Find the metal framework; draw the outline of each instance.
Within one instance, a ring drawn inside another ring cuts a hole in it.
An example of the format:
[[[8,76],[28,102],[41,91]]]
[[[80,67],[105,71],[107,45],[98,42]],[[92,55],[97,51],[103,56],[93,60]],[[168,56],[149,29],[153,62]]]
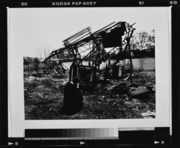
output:
[[[63,41],[64,47],[54,51],[43,61],[49,68],[54,75],[63,75],[64,70],[68,70],[70,71],[69,80],[70,82],[74,78],[78,78],[83,85],[84,82],[84,85],[88,84],[95,88],[97,80],[109,75],[107,73],[113,69],[121,60],[125,59],[125,54],[129,53],[129,57],[131,64],[131,72],[132,70],[132,62],[130,48],[130,39],[135,29],[133,26],[135,23],[131,25],[125,22],[113,22],[108,25],[92,33],[90,26],[82,30],[68,38]],[[72,60],[72,64],[70,70],[64,67],[63,62]],[[51,62],[55,60],[59,63],[55,66],[51,66]],[[103,62],[106,63],[106,68],[102,69],[99,68]],[[88,64],[84,65],[85,60]],[[112,56],[114,60],[112,61]]]

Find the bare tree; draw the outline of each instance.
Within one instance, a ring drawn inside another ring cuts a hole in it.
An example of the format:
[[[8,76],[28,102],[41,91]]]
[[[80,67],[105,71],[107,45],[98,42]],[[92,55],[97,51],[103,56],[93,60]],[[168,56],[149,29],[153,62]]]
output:
[[[39,74],[39,64],[42,62],[37,58],[38,57],[34,58],[33,62],[35,70],[36,70],[37,74]]]
[[[155,48],[155,30],[152,30],[152,31],[149,36],[148,41],[149,39],[150,48]]]
[[[142,50],[146,49],[147,45],[146,42],[147,44],[149,35],[148,33],[143,31],[144,32],[140,32],[138,37],[139,41],[139,49]]]
[[[50,53],[49,49],[45,48],[44,49],[44,58],[47,58],[50,54]]]
[[[138,48],[138,44],[137,37],[135,36],[133,36],[130,41],[130,46],[131,50],[137,50]]]
[[[149,33],[145,32],[145,31],[134,34],[134,35],[131,39],[130,45],[131,49],[132,51],[133,49],[133,53],[135,57],[154,56],[155,48],[155,31],[153,30]]]
[[[29,76],[29,64],[26,57],[24,57],[23,60],[24,66],[27,66],[28,66],[28,74]],[[25,71],[25,67],[24,67],[24,71]]]
[[[30,76],[31,72],[31,65],[33,61],[34,60],[30,57],[24,57],[24,65],[27,65],[28,67],[28,76]]]

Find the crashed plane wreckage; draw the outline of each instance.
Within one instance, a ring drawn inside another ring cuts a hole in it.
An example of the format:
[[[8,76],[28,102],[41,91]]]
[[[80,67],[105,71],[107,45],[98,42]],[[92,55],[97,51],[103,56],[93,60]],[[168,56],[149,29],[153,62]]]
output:
[[[130,59],[131,65],[130,63],[131,75],[132,73],[132,62],[130,48],[130,40],[135,29],[133,26],[135,23],[131,25],[125,22],[114,22],[92,33],[90,26],[82,30],[68,38],[63,41],[64,47],[54,51],[43,61],[54,76],[63,76],[63,73],[68,70],[69,72],[69,81],[71,81],[75,78],[79,79],[80,84],[80,88],[85,87],[83,86],[88,86],[93,89],[99,81],[114,78],[121,78],[123,75],[123,66],[124,68],[123,60]],[[67,61],[71,61],[72,63],[69,70],[63,63]],[[53,67],[52,61],[56,61],[57,65]],[[103,67],[105,68],[100,68],[102,64],[107,65]]]

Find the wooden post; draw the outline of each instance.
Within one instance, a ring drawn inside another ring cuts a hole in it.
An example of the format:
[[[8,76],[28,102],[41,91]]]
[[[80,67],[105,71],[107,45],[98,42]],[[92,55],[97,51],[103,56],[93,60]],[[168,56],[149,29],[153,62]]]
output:
[[[130,74],[130,84],[132,84],[132,76],[133,70],[132,59],[130,47],[129,42],[130,44],[130,38],[131,38],[133,33],[135,29],[133,29],[130,34],[130,35],[127,39],[127,46],[128,44],[130,59],[129,57],[130,61],[130,69],[131,67]]]
[[[130,58],[130,70],[131,68],[130,73],[130,84],[132,84],[132,74],[133,70],[132,59],[130,47],[128,44]]]

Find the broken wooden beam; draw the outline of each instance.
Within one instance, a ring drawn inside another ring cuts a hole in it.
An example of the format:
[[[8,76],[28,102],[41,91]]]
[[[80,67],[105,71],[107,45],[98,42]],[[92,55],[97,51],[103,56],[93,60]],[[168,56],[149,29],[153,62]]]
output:
[[[124,94],[129,92],[129,86],[125,83],[121,83],[123,82],[116,84],[117,85],[110,86],[106,89],[109,91],[113,91],[111,92],[117,93]]]
[[[156,117],[156,113],[154,112],[153,112],[148,111],[148,112],[141,113],[141,114],[143,117],[144,118],[155,118]]]
[[[134,91],[132,91],[131,90],[130,95],[133,96],[144,94],[149,92],[150,91],[146,88],[141,88],[143,89],[138,89]]]

